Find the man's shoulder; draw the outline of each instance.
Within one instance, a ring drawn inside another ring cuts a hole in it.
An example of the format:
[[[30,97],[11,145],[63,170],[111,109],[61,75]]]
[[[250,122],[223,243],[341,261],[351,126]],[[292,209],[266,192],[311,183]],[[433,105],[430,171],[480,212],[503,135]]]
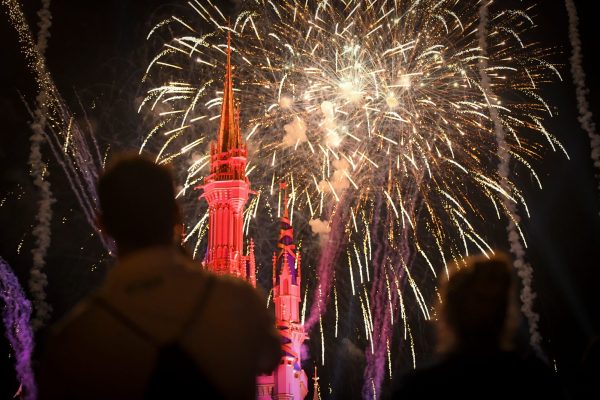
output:
[[[223,275],[217,275],[211,274],[216,284],[228,289],[231,290],[237,291],[241,293],[252,293],[254,289],[249,283],[242,279],[233,276]]]
[[[109,322],[98,310],[91,301],[91,298],[86,298],[74,306],[71,310],[48,329],[44,342],[44,365],[49,363],[52,365],[58,362],[62,359],[68,360],[78,359],[82,357],[87,353],[96,351],[103,346],[102,336]]]
[[[213,288],[228,290],[241,295],[254,295],[254,288],[246,281],[240,278],[228,275],[217,275],[202,268],[199,263],[191,260],[186,260],[182,263],[184,268],[176,269],[176,274],[183,274],[183,278],[192,282],[199,283],[207,283],[210,279]]]
[[[232,299],[234,299],[238,302],[241,302],[247,306],[262,304],[262,302],[264,295],[260,290],[255,288],[250,284],[242,279],[230,276],[221,276],[213,275],[214,285],[215,292],[222,295],[226,295]]]
[[[51,327],[49,332],[51,337],[55,337],[63,335],[67,333],[72,329],[83,321],[88,320],[90,316],[94,313],[92,301],[93,297],[97,294],[95,294],[86,298],[78,303]]]

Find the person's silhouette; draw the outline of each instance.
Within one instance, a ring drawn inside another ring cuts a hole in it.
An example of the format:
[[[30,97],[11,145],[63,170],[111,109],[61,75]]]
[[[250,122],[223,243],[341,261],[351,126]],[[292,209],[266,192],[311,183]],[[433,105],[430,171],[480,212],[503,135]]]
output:
[[[402,399],[458,398],[463,399],[551,399],[562,398],[562,392],[549,369],[539,360],[533,357],[523,358],[514,349],[514,341],[519,315],[515,280],[512,274],[510,260],[506,255],[497,253],[489,258],[483,255],[468,258],[452,266],[449,279],[441,281],[441,300],[437,310],[438,349],[441,357],[435,364],[417,370],[401,378],[393,398]]]
[[[114,239],[117,249],[117,262],[98,291],[81,303],[55,327],[48,342],[40,370],[40,391],[42,399],[100,399],[207,398],[250,399],[255,397],[255,376],[262,372],[270,372],[279,362],[280,348],[279,337],[263,299],[249,284],[234,278],[219,278],[202,271],[179,247],[180,233],[180,218],[170,170],[138,155],[121,157],[113,163],[99,180],[98,189],[101,213],[97,216],[102,231]]]

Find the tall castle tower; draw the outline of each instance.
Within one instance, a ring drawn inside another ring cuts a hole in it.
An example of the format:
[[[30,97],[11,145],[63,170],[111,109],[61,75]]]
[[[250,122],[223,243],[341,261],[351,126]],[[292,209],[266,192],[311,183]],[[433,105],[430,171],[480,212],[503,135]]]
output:
[[[228,33],[227,62],[219,131],[217,143],[211,142],[211,169],[202,186],[203,194],[209,205],[209,235],[207,252],[204,262],[205,267],[213,273],[232,275],[246,280],[256,287],[254,243],[250,240],[249,253],[244,256],[243,243],[244,208],[250,192],[250,183],[245,172],[247,161],[247,149],[241,138],[239,123],[239,110],[234,102],[231,56],[230,36]],[[283,355],[280,364],[272,374],[257,377],[257,400],[303,400],[307,393],[307,377],[301,366],[301,346],[307,336],[301,323],[299,311],[301,298],[300,283],[301,283],[300,256],[296,251],[293,241],[293,231],[288,214],[288,199],[286,190],[284,210],[278,244],[279,254],[275,253],[273,257],[273,296],[275,307],[276,325],[281,335]],[[283,183],[281,189],[285,191],[287,187]]]
[[[204,192],[202,196],[206,199],[209,205],[209,235],[207,253],[204,262],[208,270],[214,273],[232,275],[249,281],[252,285],[256,286],[254,247],[251,241],[248,255],[244,255],[243,242],[244,209],[250,190],[250,184],[245,172],[247,161],[247,149],[241,138],[239,123],[239,111],[234,100],[231,60],[230,34],[228,34],[227,61],[219,131],[217,143],[211,142],[211,161],[210,174],[205,178],[203,188]]]
[[[293,400],[304,399],[308,391],[307,386],[307,377],[301,365],[301,344],[308,338],[300,321],[301,283],[301,256],[296,250],[293,238],[293,228],[290,222],[288,210],[288,200],[286,184],[282,182],[281,189],[285,192],[284,201],[284,212],[280,219],[280,231],[278,244],[279,252],[273,254],[273,299],[275,306],[276,325],[281,335],[283,355],[279,365],[272,375],[258,377],[258,399]]]

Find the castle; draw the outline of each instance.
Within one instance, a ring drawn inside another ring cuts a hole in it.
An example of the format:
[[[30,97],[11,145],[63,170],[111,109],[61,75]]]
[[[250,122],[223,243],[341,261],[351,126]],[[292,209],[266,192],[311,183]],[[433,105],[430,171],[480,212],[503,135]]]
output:
[[[239,110],[234,101],[230,37],[228,34],[227,59],[218,141],[211,143],[210,152],[211,159],[210,174],[204,179],[203,196],[209,204],[209,214],[208,246],[204,264],[207,269],[216,274],[227,274],[244,279],[256,288],[256,279],[254,245],[251,239],[247,255],[244,252],[244,208],[250,193],[250,183],[246,175],[247,149],[241,137],[239,122]],[[293,236],[293,230],[288,213],[288,199],[285,182],[280,187],[285,193],[283,214],[280,219],[281,225],[278,244],[278,253],[273,254],[273,297],[276,325],[281,335],[282,350],[283,354],[279,365],[271,374],[257,377],[257,400],[303,400],[307,393],[307,377],[301,365],[301,347],[307,336],[300,321],[301,281],[301,258],[295,247]]]

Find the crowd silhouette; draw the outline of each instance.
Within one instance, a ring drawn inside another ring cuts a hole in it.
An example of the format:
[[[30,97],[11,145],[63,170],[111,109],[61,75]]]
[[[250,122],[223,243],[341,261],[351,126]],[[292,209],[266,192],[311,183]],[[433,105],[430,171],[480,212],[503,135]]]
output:
[[[79,304],[51,330],[39,370],[40,398],[45,399],[158,399],[179,398],[250,399],[255,397],[255,377],[261,373],[268,373],[278,364],[281,355],[280,340],[262,294],[242,280],[214,275],[204,271],[179,245],[182,232],[180,211],[176,201],[171,171],[143,156],[122,154],[112,162],[98,182],[99,204],[98,226],[116,245],[116,262],[99,288]],[[550,369],[536,357],[523,357],[514,350],[514,339],[519,320],[516,284],[509,257],[497,251],[493,254],[467,258],[452,266],[449,278],[441,281],[441,301],[436,311],[439,360],[430,366],[419,369],[399,379],[393,398],[402,399],[458,398],[462,399],[563,398],[563,394]]]

